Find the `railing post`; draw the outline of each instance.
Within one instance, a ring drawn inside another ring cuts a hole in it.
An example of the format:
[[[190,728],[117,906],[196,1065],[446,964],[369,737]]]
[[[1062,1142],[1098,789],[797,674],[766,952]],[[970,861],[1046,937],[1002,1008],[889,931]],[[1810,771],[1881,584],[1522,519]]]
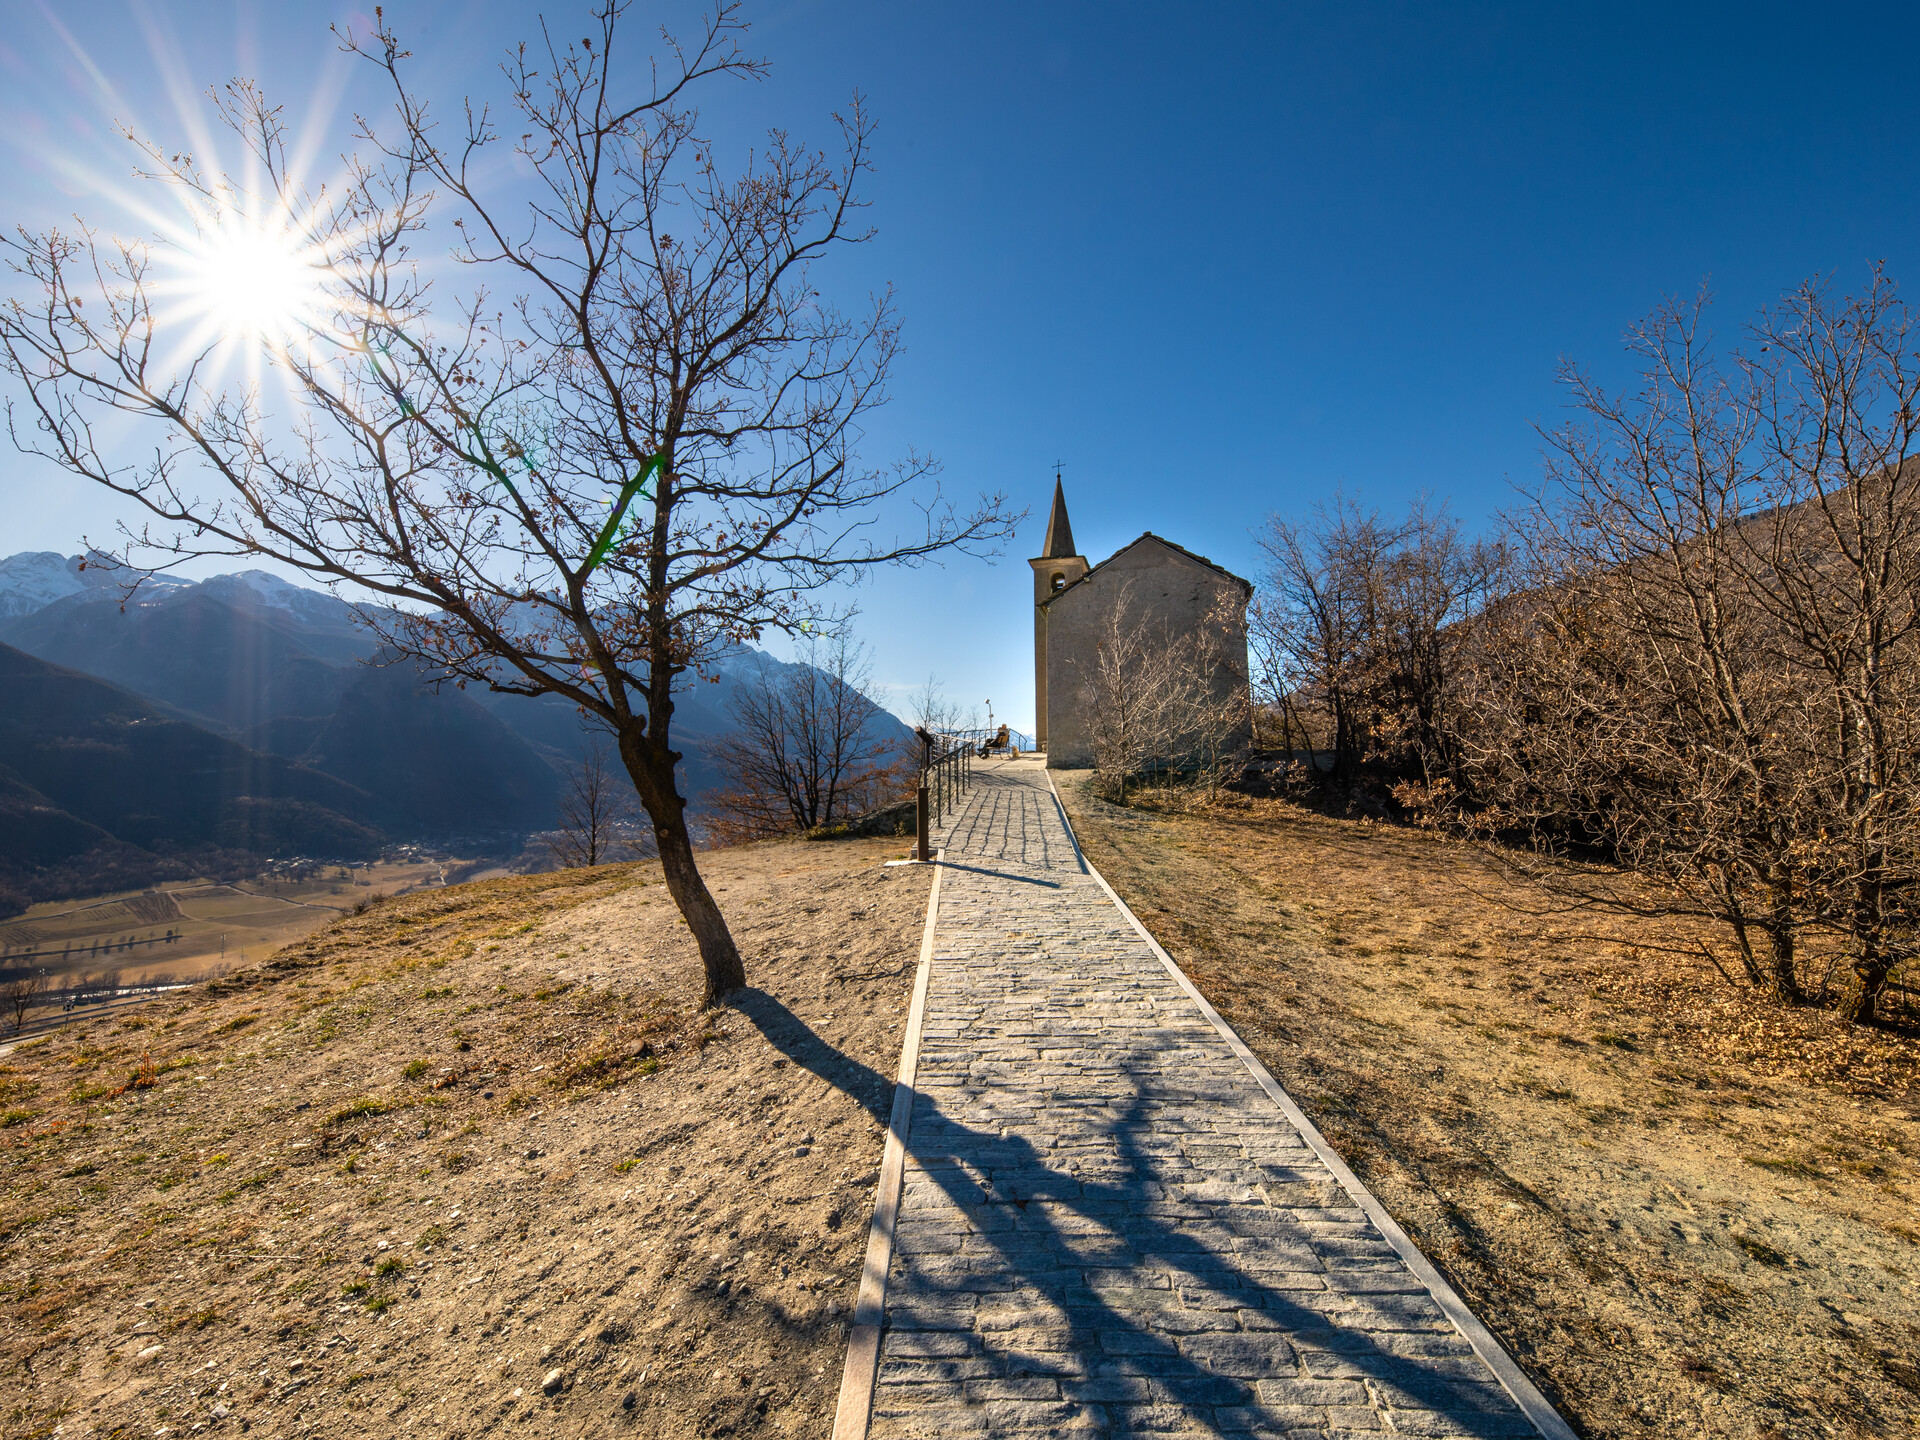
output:
[[[924,781],[924,774],[921,783],[917,788],[916,797],[916,833],[917,837],[916,858],[923,863],[930,861],[931,857],[929,842],[928,788]]]

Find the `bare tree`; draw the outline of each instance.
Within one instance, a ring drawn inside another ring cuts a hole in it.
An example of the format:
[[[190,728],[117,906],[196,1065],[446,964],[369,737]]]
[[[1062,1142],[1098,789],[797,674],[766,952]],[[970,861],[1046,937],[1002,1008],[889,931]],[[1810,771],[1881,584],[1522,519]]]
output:
[[[1845,947],[1855,973],[1843,1013],[1869,1022],[1893,968],[1913,953],[1920,884],[1920,472],[1920,364],[1909,316],[1878,271],[1862,296],[1835,298],[1823,284],[1804,285],[1750,329],[1755,346],[1727,367],[1704,330],[1707,296],[1662,305],[1629,340],[1643,370],[1637,390],[1613,396],[1571,367],[1563,374],[1581,418],[1553,433],[1548,487],[1516,546],[1535,561],[1525,583],[1475,621],[1474,672],[1464,684],[1455,726],[1478,823],[1486,830],[1520,830],[1551,849],[1588,844],[1665,883],[1674,899],[1665,912],[1707,915],[1725,925],[1748,978],[1786,1001],[1803,997],[1802,939]]]
[[[883,712],[870,695],[871,671],[864,649],[842,631],[829,638],[810,638],[800,651],[800,663],[782,666],[764,657],[736,692],[732,705],[737,727],[715,748],[715,759],[731,785],[712,800],[722,831],[744,839],[829,825],[869,808],[901,783],[903,758],[897,745],[880,734],[874,724]]]
[[[1300,523],[1271,516],[1259,542],[1269,559],[1259,599],[1249,614],[1250,639],[1260,664],[1262,699],[1280,719],[1285,747],[1329,751],[1328,779],[1342,786],[1356,781],[1364,765],[1375,764],[1390,777],[1415,776],[1429,786],[1455,764],[1450,731],[1442,713],[1449,699],[1463,620],[1499,585],[1507,559],[1499,543],[1466,543],[1452,517],[1416,498],[1403,521],[1391,523],[1345,496],[1337,496]]]
[[[766,69],[739,48],[745,24],[725,0],[685,47],[668,38],[655,64],[626,54],[623,0],[599,0],[584,39],[523,44],[504,63],[505,105],[476,101],[442,119],[408,81],[409,53],[386,21],[342,39],[392,83],[393,120],[360,122],[363,147],[338,189],[312,188],[290,169],[281,114],[239,81],[216,101],[262,180],[252,188],[158,144],[140,142],[150,181],[174,189],[203,221],[197,241],[106,239],[87,226],[9,241],[20,292],[0,316],[0,347],[26,401],[16,443],[136,502],[153,518],[118,548],[164,564],[205,554],[260,556],[394,602],[368,616],[386,644],[449,682],[567,698],[606,727],[653,826],[668,886],[702,953],[709,1001],[745,982],[735,942],[695,863],[672,728],[676,694],[724,650],[749,638],[835,618],[832,589],[877,567],[990,548],[1013,519],[997,494],[960,513],[941,497],[925,458],[875,470],[858,459],[862,416],[883,401],[900,342],[890,295],[850,317],[822,297],[813,263],[872,237],[859,221],[872,127],[857,98],[842,118],[836,161],[777,132],[731,177],[699,130],[695,91]],[[230,236],[266,236],[280,269],[301,279],[300,324],[254,335],[248,363],[284,387],[292,414],[278,414],[261,387],[221,384],[222,365],[241,344],[166,300],[181,254],[202,264]],[[454,258],[483,284],[455,296],[416,259],[430,236],[459,235]],[[152,423],[150,460],[128,462],[110,442],[130,421]],[[920,509],[911,533],[888,537],[875,523],[910,498]]]
[[[1707,297],[1664,304],[1630,333],[1629,348],[1643,366],[1637,390],[1612,396],[1572,365],[1561,376],[1583,418],[1550,434],[1549,505],[1529,529],[1525,549],[1544,564],[1537,588],[1549,597],[1538,612],[1557,639],[1558,657],[1536,658],[1532,687],[1557,676],[1559,703],[1538,711],[1558,720],[1557,756],[1534,773],[1553,778],[1540,796],[1562,828],[1570,821],[1607,837],[1620,859],[1662,878],[1728,927],[1747,975],[1790,1000],[1799,994],[1795,965],[1796,829],[1787,751],[1780,743],[1791,726],[1794,699],[1769,648],[1743,556],[1740,517],[1755,498],[1754,415],[1749,386],[1717,365],[1702,324]],[[1754,950],[1755,931],[1767,938],[1764,960]]]
[[[1242,760],[1253,737],[1251,684],[1243,624],[1234,603],[1224,600],[1186,637],[1187,680],[1180,693],[1174,726],[1186,775],[1203,787],[1209,800],[1214,799],[1233,765]]]
[[[35,973],[15,978],[7,982],[4,992],[5,1005],[13,1011],[16,1034],[23,1032],[27,1013],[49,986],[45,973]]]
[[[1168,755],[1174,741],[1173,727],[1181,675],[1168,635],[1131,622],[1128,585],[1110,607],[1091,654],[1082,658],[1079,680],[1088,723],[1097,786],[1105,798],[1125,804],[1129,782]]]
[[[911,719],[914,726],[936,734],[949,733],[962,728],[963,713],[959,704],[948,697],[936,674],[930,672],[920,690],[914,695],[911,705]]]
[[[1241,634],[1230,600],[1179,636],[1165,627],[1142,623],[1129,581],[1116,592],[1090,655],[1081,662],[1079,683],[1088,723],[1097,787],[1105,797],[1124,804],[1130,783],[1137,777],[1196,782],[1212,794],[1230,757],[1242,751],[1249,737],[1249,704],[1245,652],[1235,656],[1227,637]]]
[[[1920,460],[1920,334],[1890,280],[1876,268],[1863,294],[1836,297],[1826,283],[1805,283],[1752,327],[1761,348],[1746,362],[1755,387],[1768,480],[1763,517],[1744,527],[1753,601],[1778,627],[1774,655],[1793,667],[1807,721],[1794,735],[1806,777],[1802,804],[1818,820],[1800,828],[1815,886],[1813,919],[1847,936],[1855,980],[1844,1009],[1854,1022],[1871,1022],[1893,967],[1916,952],[1915,927],[1920,921]]]
[[[559,827],[547,837],[546,845],[559,865],[568,868],[588,868],[631,856],[633,848],[624,835],[634,821],[633,786],[610,761],[606,745],[598,736],[593,736],[570,771],[558,805]]]

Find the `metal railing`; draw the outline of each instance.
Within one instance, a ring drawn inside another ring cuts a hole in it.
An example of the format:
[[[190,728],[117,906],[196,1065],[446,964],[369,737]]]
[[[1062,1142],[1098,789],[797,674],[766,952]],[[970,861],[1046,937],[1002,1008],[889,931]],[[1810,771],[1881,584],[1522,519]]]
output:
[[[915,733],[921,742],[920,764],[916,797],[916,858],[923,862],[931,860],[930,829],[956,808],[971,777],[971,766],[981,742],[959,735],[917,729]]]
[[[1016,731],[1005,725],[989,728],[942,729],[933,732],[937,738],[947,742],[973,745],[981,759],[993,753],[1010,753],[1016,751],[1032,751],[1037,748],[1033,735]]]

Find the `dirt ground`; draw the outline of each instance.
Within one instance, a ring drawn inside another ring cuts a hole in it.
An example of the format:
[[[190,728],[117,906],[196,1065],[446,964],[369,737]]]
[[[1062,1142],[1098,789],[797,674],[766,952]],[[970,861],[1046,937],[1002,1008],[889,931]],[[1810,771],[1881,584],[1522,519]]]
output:
[[[1502,906],[1540,901],[1471,848],[1389,826],[1324,818],[1284,802],[1238,800],[1194,813],[1152,813],[1102,804],[1071,774],[1060,788],[1090,858],[1582,1434],[1595,1437],[1909,1436],[1920,1432],[1920,1227],[1913,1209],[1920,1163],[1920,1045],[1912,1035],[1847,1034],[1818,1012],[1783,1013],[1737,994],[1703,961],[1647,948],[1677,938],[1619,918],[1527,915]]]
[[[651,864],[500,879],[391,899],[287,947],[269,962],[114,1021],[77,1025],[0,1054],[0,1415],[5,1436],[218,1434],[475,1436],[518,1427],[545,1434],[826,1436],[831,1420],[925,910],[927,871],[881,867],[899,841],[767,844],[711,854],[704,866],[739,940],[753,986],[723,1011],[700,1014],[697,955]]]

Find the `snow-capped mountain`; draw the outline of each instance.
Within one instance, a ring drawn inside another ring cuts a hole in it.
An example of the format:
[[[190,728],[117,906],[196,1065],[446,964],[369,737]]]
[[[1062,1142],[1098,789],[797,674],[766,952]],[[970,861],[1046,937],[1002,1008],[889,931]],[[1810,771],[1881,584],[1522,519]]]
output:
[[[0,620],[29,615],[70,596],[90,592],[117,597],[132,574],[104,557],[62,556],[55,552],[21,552],[0,560]],[[168,577],[148,576],[142,580],[141,591],[153,593],[180,588],[181,582]]]
[[[0,618],[31,613],[49,603],[85,588],[85,582],[77,572],[78,561],[52,552],[23,552],[0,560]]]

